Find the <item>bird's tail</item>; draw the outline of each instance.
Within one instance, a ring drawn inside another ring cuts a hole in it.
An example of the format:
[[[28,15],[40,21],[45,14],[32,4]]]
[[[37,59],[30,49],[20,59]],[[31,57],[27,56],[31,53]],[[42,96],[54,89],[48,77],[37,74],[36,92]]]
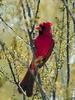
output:
[[[26,73],[26,74],[20,84],[20,85],[24,92],[25,91],[26,91],[26,95],[29,97],[32,96],[33,92],[34,80],[36,79],[33,77],[36,77],[36,70],[31,68],[31,65],[30,67]]]

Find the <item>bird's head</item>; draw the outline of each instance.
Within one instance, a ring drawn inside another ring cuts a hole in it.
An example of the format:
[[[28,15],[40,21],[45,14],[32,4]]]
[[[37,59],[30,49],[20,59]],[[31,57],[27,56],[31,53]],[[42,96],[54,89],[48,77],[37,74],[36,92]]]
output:
[[[40,23],[39,26],[36,27],[37,30],[39,30],[39,35],[46,34],[52,33],[51,32],[51,26],[54,24],[50,22],[42,22],[44,23]]]

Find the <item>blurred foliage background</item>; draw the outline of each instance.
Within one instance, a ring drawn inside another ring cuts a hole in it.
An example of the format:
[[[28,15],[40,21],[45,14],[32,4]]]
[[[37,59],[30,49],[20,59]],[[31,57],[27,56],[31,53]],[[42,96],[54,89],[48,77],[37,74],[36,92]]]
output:
[[[42,83],[43,86],[49,99],[50,100],[51,100],[53,91],[57,94],[56,95],[57,100],[72,100],[73,95],[75,95],[74,93],[75,89],[75,76],[74,78],[75,72],[75,67],[74,69],[75,63],[75,51],[74,37],[73,22],[71,18],[70,19],[70,29],[69,27],[70,33],[69,51],[70,65],[70,80],[68,89],[66,86],[67,74],[67,73],[66,46],[66,11],[64,6],[61,0],[41,0],[40,3],[39,14],[38,12],[39,19],[36,19],[38,25],[40,22],[47,21],[51,21],[54,23],[53,30],[53,36],[55,40],[55,45],[54,50],[50,58],[46,64],[47,66],[42,67],[39,71],[41,77]],[[5,51],[10,60],[11,60],[14,72],[17,79],[21,80],[23,77],[31,61],[32,57],[32,53],[31,49],[29,45],[29,38],[25,28],[25,22],[23,16],[22,7],[21,9],[21,4],[20,0],[0,0],[0,15],[9,26],[7,26],[0,18],[0,41],[2,41],[4,42],[7,49]],[[0,46],[0,100],[22,100],[23,98],[23,96],[19,94],[17,90],[17,86],[13,83],[14,81],[10,70],[9,65],[7,61],[4,53],[2,50],[1,44]],[[27,98],[26,96],[26,100],[42,100],[41,94],[40,93],[39,88],[35,83],[33,96],[31,98]],[[28,0],[28,1],[32,8],[33,12],[35,12],[36,4],[36,0]],[[69,0],[69,7],[72,12],[72,2],[73,1]],[[14,52],[15,56],[15,57],[11,58],[13,57],[9,54],[9,50],[10,52]],[[35,20],[33,16],[34,16],[34,13],[32,13],[32,21],[34,21]],[[27,19],[27,21],[30,28],[30,26],[29,19]],[[24,2],[25,4],[25,1],[23,0]],[[13,65],[14,63],[15,65],[15,66]]]

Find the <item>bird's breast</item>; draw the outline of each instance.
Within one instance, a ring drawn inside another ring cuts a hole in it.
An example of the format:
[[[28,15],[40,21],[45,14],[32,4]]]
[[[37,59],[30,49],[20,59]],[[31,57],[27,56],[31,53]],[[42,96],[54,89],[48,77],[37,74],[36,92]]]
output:
[[[48,37],[38,37],[36,40],[35,44],[36,46],[36,57],[43,56],[41,57],[45,57],[47,54],[50,48],[51,50],[53,43],[53,39]]]

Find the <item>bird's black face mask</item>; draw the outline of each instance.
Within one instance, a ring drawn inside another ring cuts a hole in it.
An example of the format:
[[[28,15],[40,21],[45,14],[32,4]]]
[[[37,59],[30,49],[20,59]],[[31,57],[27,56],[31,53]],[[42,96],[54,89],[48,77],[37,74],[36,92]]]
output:
[[[44,33],[45,27],[44,26],[40,26],[41,28],[39,31],[39,35],[42,35]]]

